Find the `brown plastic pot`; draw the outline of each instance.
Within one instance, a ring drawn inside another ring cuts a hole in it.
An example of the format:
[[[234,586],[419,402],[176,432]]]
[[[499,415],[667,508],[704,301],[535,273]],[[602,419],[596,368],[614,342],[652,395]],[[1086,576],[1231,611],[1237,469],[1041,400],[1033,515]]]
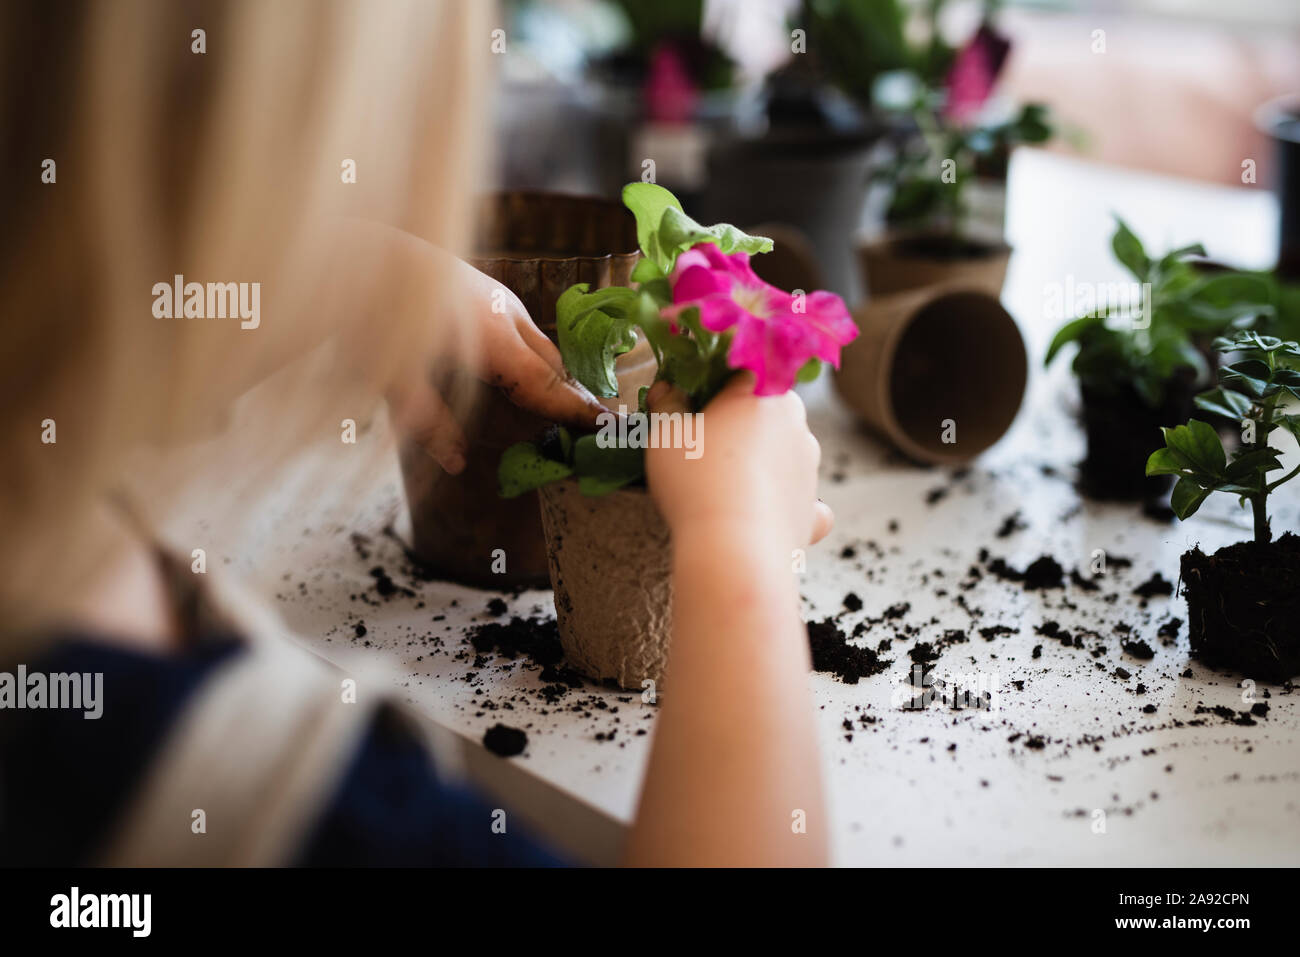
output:
[[[416,444],[403,441],[399,455],[412,524],[412,550],[435,574],[456,582],[487,587],[544,587],[547,581],[546,553],[535,492],[507,500],[497,495],[497,467],[502,451],[515,442],[533,438],[547,426],[546,421],[513,405],[501,391],[461,377],[448,386],[472,394],[471,410],[461,423],[468,440],[465,471],[450,477]],[[480,218],[479,255],[471,260],[474,266],[513,290],[538,326],[555,339],[555,301],[571,284],[585,282],[596,288],[627,283],[639,255],[634,218],[622,205],[599,199],[519,190],[486,198]],[[653,377],[653,363],[645,374],[646,345],[620,358],[620,370],[637,368],[637,378],[627,383],[631,403],[635,402],[635,386]],[[500,572],[497,556],[504,556],[505,570]]]
[[[560,640],[568,663],[591,679],[616,681],[623,688],[641,690],[646,679],[662,688],[671,634],[672,585],[671,574],[672,554],[670,532],[645,489],[621,489],[602,497],[583,496],[575,479],[544,486],[540,491],[541,509]]]
[[[1000,296],[1011,253],[1010,247],[1003,242],[992,243],[932,233],[907,234],[899,233],[862,243],[858,250],[860,264],[870,296],[877,297],[938,285],[963,287],[984,291],[993,296]]]
[[[995,443],[1013,423],[1022,400],[1029,371],[1024,343],[1014,320],[993,295],[977,289],[946,285],[873,299],[854,313],[861,335],[842,350],[841,367],[833,378],[842,398],[867,426],[916,461],[933,464],[965,463]],[[947,423],[951,419],[956,441],[946,442]]]

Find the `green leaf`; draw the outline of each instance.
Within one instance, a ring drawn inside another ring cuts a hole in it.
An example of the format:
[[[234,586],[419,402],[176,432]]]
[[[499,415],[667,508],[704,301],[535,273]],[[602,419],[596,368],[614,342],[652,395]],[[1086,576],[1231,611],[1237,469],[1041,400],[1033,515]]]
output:
[[[773,242],[766,237],[750,236],[732,225],[723,223],[708,227],[703,226],[684,213],[680,203],[671,192],[655,184],[636,182],[626,185],[622,192],[623,202],[636,218],[639,245],[645,258],[634,268],[633,279],[643,283],[665,278],[670,274],[678,254],[700,242],[713,242],[725,253],[743,251],[752,254],[767,252],[773,248]]]
[[[1252,330],[1240,330],[1229,336],[1218,337],[1214,341],[1214,347],[1221,352],[1255,350],[1265,352],[1271,352],[1280,349],[1284,344],[1282,340],[1275,337],[1260,334]]]
[[[1122,264],[1140,281],[1146,281],[1150,272],[1151,264],[1140,241],[1123,220],[1116,216],[1117,228],[1112,238],[1112,249],[1118,261]]]
[[[653,260],[644,257],[639,259],[632,271],[630,277],[632,281],[639,283],[655,282],[666,278],[665,273]]]
[[[1090,328],[1102,325],[1105,318],[1099,314],[1075,319],[1062,326],[1055,335],[1049,347],[1044,361],[1045,365],[1050,364],[1061,348],[1070,343],[1077,340]]]
[[[1047,105],[1040,103],[1026,103],[1017,119],[1006,126],[1004,135],[1009,142],[1042,143],[1050,139],[1055,132],[1051,125]]]
[[[1282,414],[1276,417],[1275,423],[1287,431],[1300,442],[1300,416],[1291,414]]]
[[[724,254],[741,251],[752,254],[768,252],[773,248],[773,241],[766,237],[749,235],[729,224],[723,223],[708,227],[704,227],[688,216],[678,208],[665,208],[659,228],[658,240],[662,251],[669,259],[664,272],[670,271],[677,255],[702,241],[714,243]]]
[[[578,476],[581,492],[588,495],[602,495],[644,478],[644,449],[602,444],[598,433],[581,436],[574,444],[573,473]]]
[[[1177,482],[1171,496],[1171,507],[1179,519],[1185,520],[1196,512],[1212,490],[1203,488],[1191,479],[1184,477]]]
[[[710,361],[693,348],[689,352],[682,354],[665,356],[662,368],[665,378],[688,394],[698,393],[708,383],[711,367]]]
[[[1193,470],[1212,476],[1222,475],[1226,462],[1226,456],[1217,432],[1209,424],[1192,418],[1187,424],[1164,430],[1168,448],[1187,462]]]
[[[1146,466],[1145,475],[1150,476],[1180,474],[1183,470],[1183,466],[1176,456],[1166,447],[1155,451],[1149,456]]]
[[[1159,268],[1162,272],[1167,271],[1185,258],[1192,255],[1203,257],[1207,255],[1205,248],[1201,243],[1195,243],[1169,251],[1160,259]]]
[[[1279,389],[1284,389],[1294,396],[1300,397],[1300,371],[1285,367],[1279,367],[1274,370],[1269,383],[1276,388],[1269,391],[1275,391]]]
[[[639,245],[645,258],[653,263],[660,271],[661,275],[667,275],[671,267],[671,260],[667,259],[661,251],[657,234],[665,212],[671,208],[681,212],[681,204],[671,192],[657,184],[638,182],[625,185],[622,191],[623,204],[633,213],[636,220]]]
[[[533,442],[521,442],[508,447],[503,453],[498,466],[498,483],[500,495],[506,498],[513,498],[547,484],[569,477],[574,471],[569,465],[545,457]]]
[[[635,346],[636,338],[632,320],[627,314],[639,294],[625,287],[611,287],[588,294],[588,284],[582,283],[571,287],[560,296],[556,305],[558,344],[565,368],[595,395],[605,397],[618,396],[618,384],[615,372],[615,359]]]
[[[1196,407],[1227,419],[1238,422],[1249,415],[1252,404],[1248,398],[1239,392],[1217,388],[1194,397]]]
[[[1270,370],[1266,363],[1256,359],[1246,359],[1219,370],[1219,381],[1237,391],[1244,392],[1257,398],[1262,397],[1269,386]]]
[[[1248,476],[1256,474],[1262,475],[1281,467],[1278,461],[1279,451],[1270,447],[1251,448],[1239,453],[1227,467],[1225,474],[1232,484],[1240,484],[1240,480]]]
[[[816,380],[821,372],[822,364],[820,360],[814,357],[809,359],[800,369],[797,374],[796,379],[797,383],[809,383]]]

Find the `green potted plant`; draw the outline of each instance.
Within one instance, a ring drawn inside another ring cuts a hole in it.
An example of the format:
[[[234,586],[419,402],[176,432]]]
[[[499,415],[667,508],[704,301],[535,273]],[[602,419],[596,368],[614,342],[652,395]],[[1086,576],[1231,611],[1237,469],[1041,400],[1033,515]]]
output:
[[[885,213],[885,236],[863,243],[858,252],[871,295],[879,296],[942,283],[951,283],[1000,295],[1011,251],[1003,239],[1006,170],[1011,151],[1018,145],[1044,143],[1054,135],[1044,105],[1025,104],[1015,116],[1000,122],[971,125],[955,120],[928,95],[913,109],[917,132],[898,143],[892,161],[876,173],[874,179],[890,184],[891,194]]]
[[[706,228],[687,216],[671,192],[649,183],[633,183],[623,189],[623,201],[635,216],[642,258],[631,275],[632,285],[592,289],[584,282],[567,289],[556,303],[558,343],[567,370],[599,397],[618,394],[615,362],[642,337],[651,345],[657,366],[655,381],[665,380],[682,390],[698,413],[739,368],[753,371],[758,395],[780,394],[815,375],[823,361],[838,365],[840,348],[858,333],[841,298],[825,291],[786,293],[760,280],[749,265],[749,255],[771,251],[771,239],[746,234],[726,223]],[[498,477],[501,494],[508,498],[539,490],[560,637],[569,662],[589,676],[637,689],[643,680],[662,681],[671,616],[670,543],[667,530],[644,487],[644,449],[657,443],[680,442],[688,456],[705,453],[702,420],[692,415],[657,416],[646,411],[642,388],[637,409],[622,418],[611,414],[596,433],[577,436],[557,426],[541,440],[514,444],[501,456]]]
[[[1196,407],[1241,429],[1241,444],[1229,457],[1214,426],[1197,419],[1163,431],[1166,446],[1151,453],[1146,466],[1148,476],[1177,476],[1171,504],[1179,519],[1190,518],[1213,491],[1236,495],[1243,508],[1248,502],[1253,512],[1254,537],[1206,555],[1196,546],[1181,557],[1181,577],[1188,607],[1191,654],[1212,666],[1232,669],[1251,677],[1280,683],[1300,673],[1300,538],[1289,532],[1274,540],[1268,513],[1269,495],[1300,473],[1300,466],[1270,481],[1269,474],[1280,470],[1279,450],[1268,443],[1271,435],[1281,428],[1300,439],[1300,416],[1283,412],[1283,404],[1300,397],[1300,372],[1292,366],[1300,356],[1300,344],[1247,330],[1214,340],[1217,351],[1236,354],[1236,360],[1219,371],[1219,387],[1195,397]]]
[[[1011,111],[993,95],[1013,44],[993,24],[997,4],[988,3],[978,28],[959,50],[946,45],[938,22],[944,0],[933,0],[924,6],[928,42],[914,49],[907,66],[873,85],[870,95],[877,110],[892,118],[891,160],[872,177],[889,188],[883,235],[863,244],[858,251],[870,294],[880,296],[946,282],[999,295],[1010,252],[1003,239],[1007,171],[1011,152],[1019,145],[1045,143],[1056,134],[1046,106],[1031,102]]]
[[[1264,276],[1227,270],[1206,271],[1195,260],[1206,253],[1199,243],[1173,250],[1158,258],[1149,256],[1135,233],[1120,219],[1110,245],[1116,258],[1135,280],[1128,284],[1080,285],[1084,293],[1065,292],[1060,298],[1063,311],[1076,298],[1082,300],[1079,313],[1058,330],[1048,349],[1044,363],[1050,364],[1068,344],[1078,347],[1071,368],[1079,382],[1088,452],[1080,467],[1082,490],[1095,499],[1132,501],[1159,497],[1169,490],[1168,478],[1147,476],[1142,467],[1162,423],[1184,420],[1190,415],[1196,390],[1211,381],[1211,340],[1230,327],[1273,314],[1271,284]]]

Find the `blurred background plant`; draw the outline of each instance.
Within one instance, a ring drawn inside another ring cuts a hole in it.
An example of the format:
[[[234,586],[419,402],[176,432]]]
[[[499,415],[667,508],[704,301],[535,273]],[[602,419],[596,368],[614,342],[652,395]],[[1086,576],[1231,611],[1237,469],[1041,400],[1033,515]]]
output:
[[[1263,101],[1300,87],[1300,7],[1291,0],[1183,0],[865,0],[502,0],[508,54],[499,58],[502,93],[497,106],[499,185],[615,196],[623,182],[648,176],[671,189],[700,217],[751,226],[785,223],[808,241],[803,273],[855,302],[862,296],[851,249],[855,236],[922,231],[1000,243],[1009,157],[1022,145],[1072,151],[1085,130],[1089,159],[1241,186],[1244,162],[1258,163],[1264,176],[1275,145],[1253,115]],[[951,183],[940,178],[948,159]],[[812,277],[809,262],[826,274]]]

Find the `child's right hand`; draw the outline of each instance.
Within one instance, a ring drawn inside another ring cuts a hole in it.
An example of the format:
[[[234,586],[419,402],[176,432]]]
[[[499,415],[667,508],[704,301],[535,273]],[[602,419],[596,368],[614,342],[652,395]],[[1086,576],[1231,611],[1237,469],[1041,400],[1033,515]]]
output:
[[[751,534],[757,525],[778,536],[773,545],[790,550],[819,541],[832,528],[833,514],[816,494],[820,446],[808,428],[803,403],[795,393],[756,398],[752,373],[737,374],[707,406],[699,436],[699,457],[688,460],[683,449],[648,449],[646,463],[649,492],[675,536],[687,529],[724,535],[743,531]],[[661,381],[652,388],[646,400],[650,412],[687,412],[685,395]]]

